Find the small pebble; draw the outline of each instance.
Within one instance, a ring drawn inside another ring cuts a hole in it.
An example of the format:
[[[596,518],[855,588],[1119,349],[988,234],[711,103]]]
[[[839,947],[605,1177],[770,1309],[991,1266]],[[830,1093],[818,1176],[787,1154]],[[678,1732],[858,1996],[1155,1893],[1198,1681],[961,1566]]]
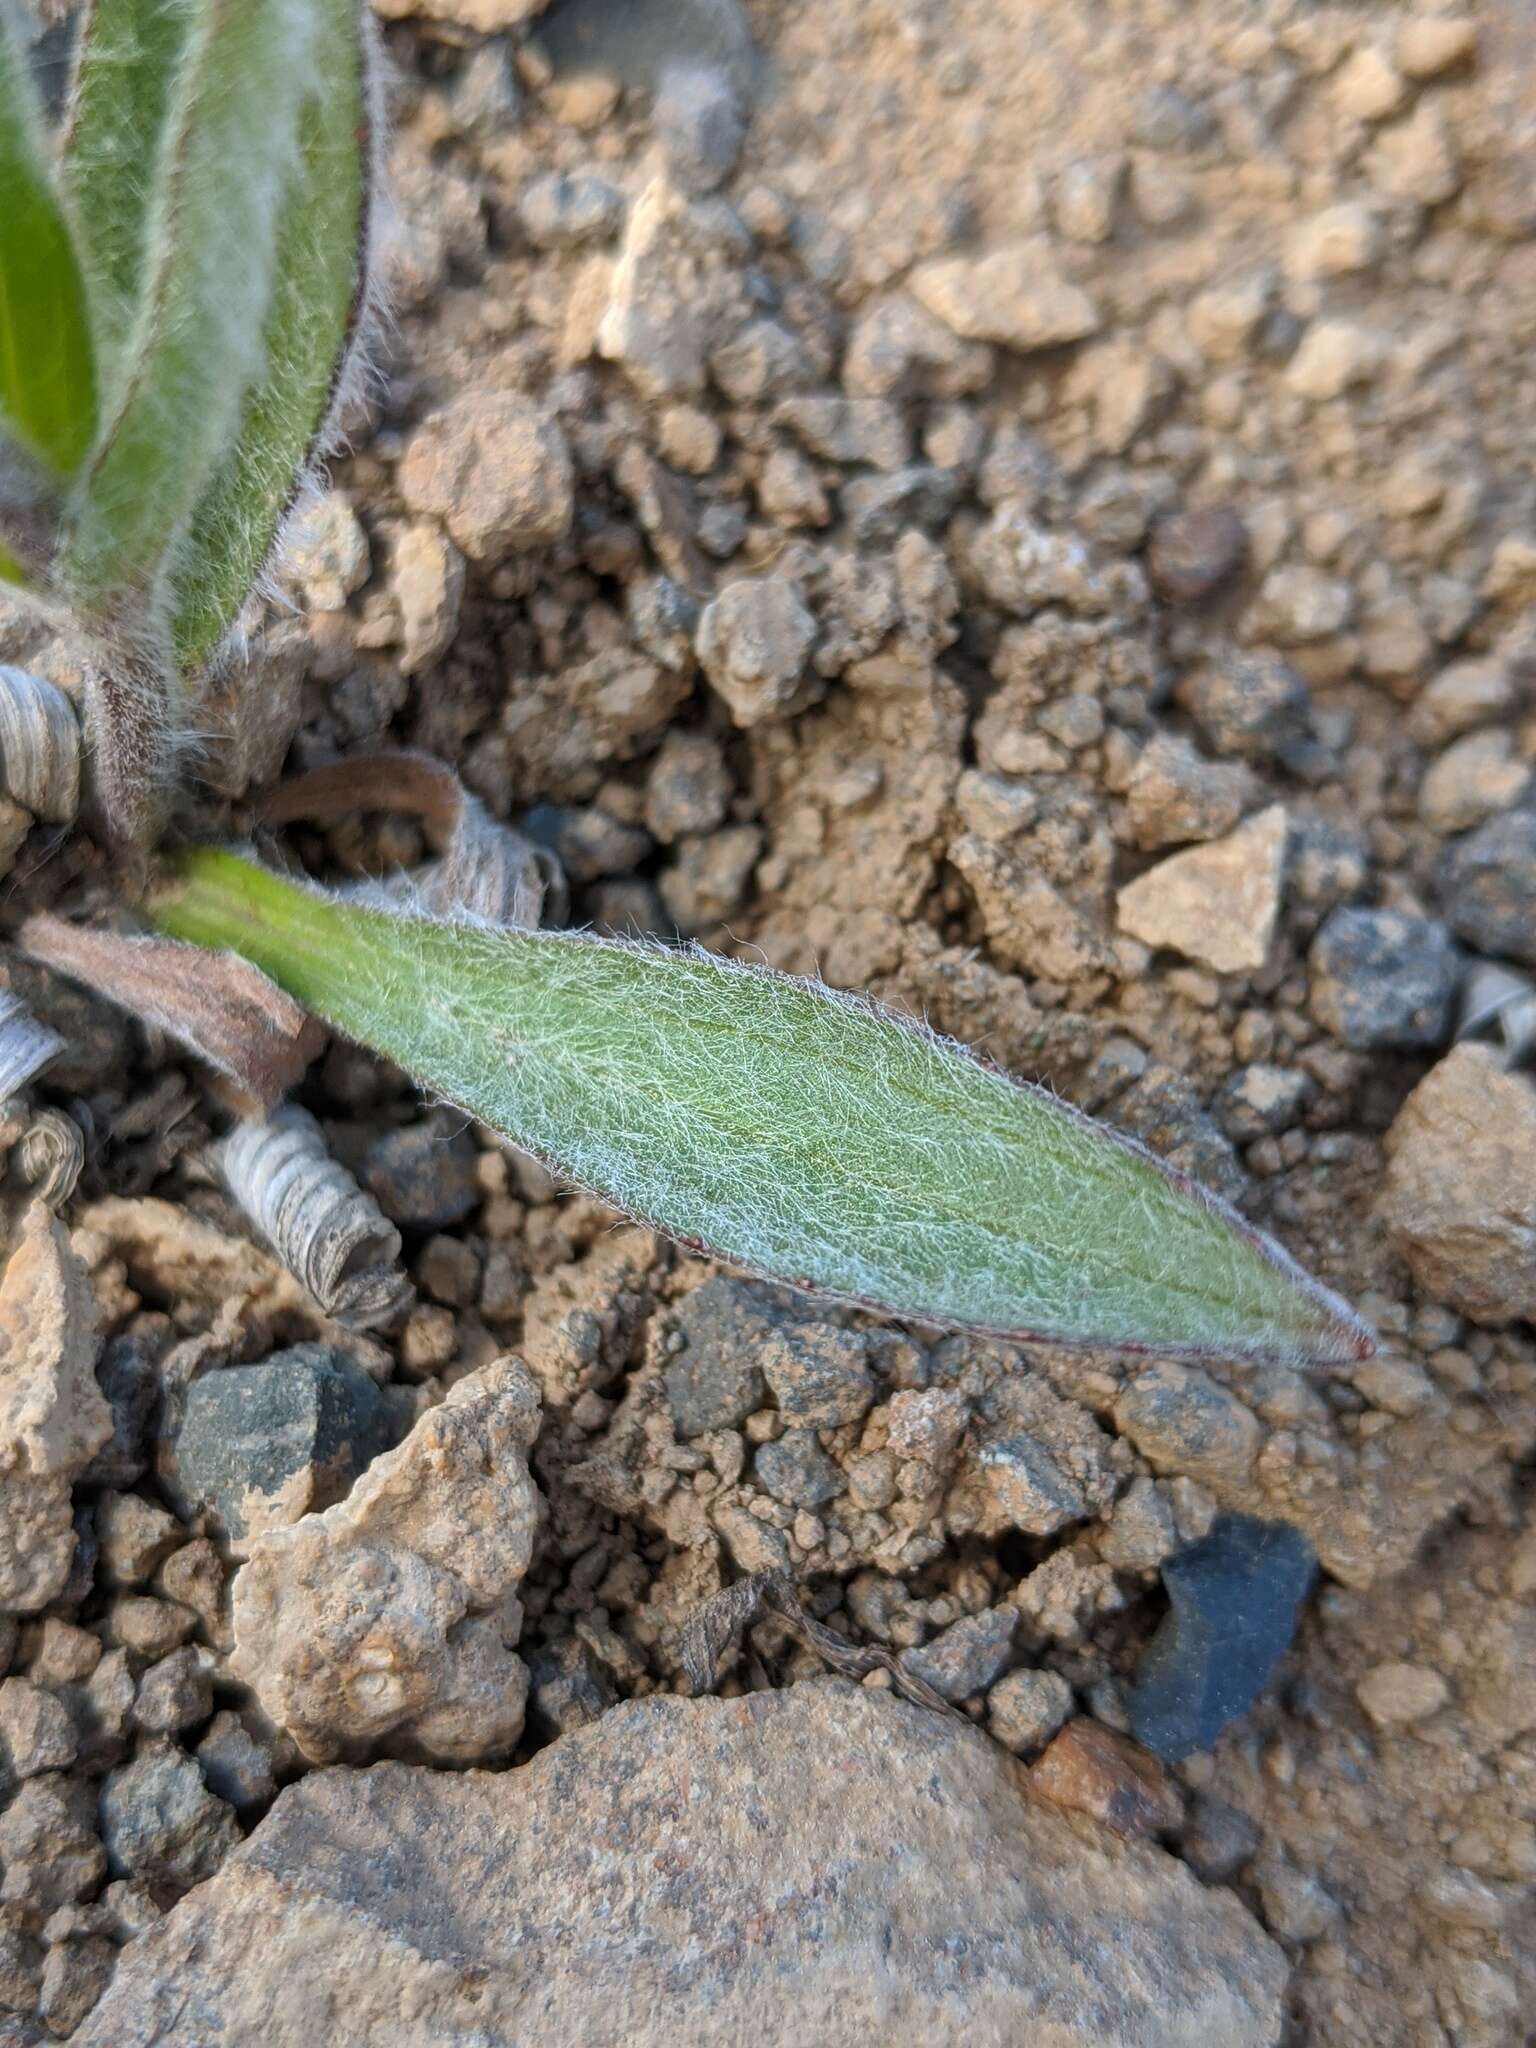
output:
[[[1380,1728],[1412,1726],[1432,1718],[1447,1703],[1451,1690],[1442,1675],[1433,1669],[1405,1662],[1389,1663],[1374,1666],[1356,1686],[1357,1698],[1374,1724]]]

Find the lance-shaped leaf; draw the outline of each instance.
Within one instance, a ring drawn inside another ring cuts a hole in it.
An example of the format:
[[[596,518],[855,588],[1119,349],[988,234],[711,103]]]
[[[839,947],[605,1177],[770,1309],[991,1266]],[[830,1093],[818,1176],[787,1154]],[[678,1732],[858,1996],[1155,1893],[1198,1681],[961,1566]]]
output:
[[[150,217],[181,59],[192,24],[194,0],[89,0],[79,27],[62,168],[90,288],[98,360],[104,386],[110,388],[135,321],[151,271]]]
[[[66,568],[69,589],[89,622],[119,636],[133,630],[131,617],[153,605],[171,551],[218,464],[235,444],[247,395],[262,373],[280,212],[297,148],[300,107],[312,84],[314,8],[310,0],[200,0],[177,74],[144,230],[148,267],[112,411],[89,470]]]
[[[30,458],[58,479],[70,478],[89,453],[97,428],[95,369],[85,292],[74,240],[51,181],[41,118],[21,42],[0,8],[0,421]]]
[[[152,914],[172,936],[243,955],[325,1020],[402,1065],[428,1087],[631,1214],[746,1268],[927,1323],[1071,1342],[1324,1366],[1369,1356],[1372,1336],[1350,1311],[1228,1207],[1126,1139],[874,1004],[711,956],[565,934],[496,930],[342,904],[227,853],[190,854]]]
[[[314,76],[323,88],[302,110],[298,156],[283,197],[271,302],[266,321],[264,372],[247,396],[238,440],[214,473],[193,515],[176,560],[173,637],[182,669],[195,672],[232,628],[274,548],[278,532],[310,465],[324,452],[348,357],[366,312],[370,225],[371,147],[377,132],[374,36],[366,8],[356,0],[315,0]]]

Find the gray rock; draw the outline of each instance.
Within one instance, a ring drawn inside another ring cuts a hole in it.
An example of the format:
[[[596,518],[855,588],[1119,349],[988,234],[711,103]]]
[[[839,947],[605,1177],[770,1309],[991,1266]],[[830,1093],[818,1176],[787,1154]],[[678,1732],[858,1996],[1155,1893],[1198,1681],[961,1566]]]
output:
[[[528,1704],[529,1719],[547,1736],[569,1735],[593,1722],[615,1705],[618,1696],[607,1673],[599,1666],[585,1643],[574,1634],[529,1658],[530,1686]]]
[[[1043,1748],[1066,1722],[1073,1710],[1074,1699],[1071,1685],[1055,1671],[1032,1669],[1009,1672],[997,1681],[987,1695],[988,1725],[995,1738],[1015,1753],[1023,1755]]]
[[[1153,1065],[1121,1096],[1115,1106],[1115,1117],[1174,1166],[1231,1200],[1238,1200],[1248,1187],[1247,1177],[1217,1119],[1203,1107],[1199,1095],[1187,1078],[1164,1066]]]
[[[637,646],[669,673],[684,674],[693,668],[695,660],[693,645],[700,609],[694,597],[671,577],[659,574],[632,581],[626,592],[626,612],[630,633]]]
[[[834,1428],[861,1420],[873,1403],[876,1388],[868,1367],[867,1344],[862,1332],[809,1321],[799,1322],[786,1318],[779,1326],[762,1362],[766,1378],[780,1411],[796,1425],[808,1428]]]
[[[148,1469],[148,1429],[161,1392],[155,1346],[144,1338],[130,1335],[111,1340],[105,1347],[96,1369],[97,1382],[111,1410],[113,1434],[79,1476],[79,1484],[120,1489],[131,1487]]]
[[[1236,508],[1226,503],[1172,512],[1155,523],[1147,553],[1147,572],[1155,590],[1177,604],[1196,604],[1210,596],[1233,577],[1245,557],[1248,543],[1248,528]]]
[[[757,405],[811,382],[814,369],[801,341],[793,331],[775,318],[757,317],[745,322],[736,332],[713,348],[710,358],[710,373],[721,392],[736,405]]]
[[[79,1738],[66,1704],[53,1693],[23,1677],[12,1677],[0,1682],[0,1791],[9,1777],[17,1780],[29,1778],[43,1772],[67,1770],[76,1758]]]
[[[1210,746],[1220,754],[1233,754],[1256,760],[1279,755],[1305,735],[1310,717],[1310,699],[1305,681],[1280,655],[1259,648],[1207,668],[1196,669],[1183,679],[1175,691],[1177,701],[1194,719]]]
[[[1118,1427],[1158,1471],[1178,1473],[1218,1485],[1240,1485],[1250,1472],[1263,1433],[1257,1419],[1236,1397],[1201,1370],[1168,1362],[1153,1366],[1131,1381],[1117,1402],[1113,1413]]]
[[[744,255],[750,252],[730,230],[742,231],[738,217],[710,201],[691,201],[668,179],[660,176],[643,190],[630,209],[619,256],[612,270],[610,294],[596,330],[597,354],[620,365],[640,394],[651,400],[696,394],[703,389],[710,349],[745,318],[748,303],[741,282]]]
[[[766,1385],[758,1355],[776,1313],[763,1290],[716,1274],[686,1298],[674,1315],[674,1326],[686,1345],[667,1367],[663,1378],[667,1402],[679,1436],[691,1438],[736,1425],[766,1402]]]
[[[1182,152],[1198,150],[1214,139],[1218,131],[1216,119],[1211,110],[1176,87],[1164,84],[1147,88],[1137,103],[1131,126],[1131,139],[1145,148],[1167,152]]]
[[[36,2008],[44,1957],[42,1944],[24,1928],[19,1911],[15,1916],[0,1917],[0,2048],[9,2048],[21,2035],[7,2036],[7,2023],[19,2026],[21,2021],[8,2018],[12,2013],[30,2013]]]
[[[1357,1050],[1426,1050],[1442,1044],[1448,1032],[1460,971],[1456,950],[1443,924],[1396,910],[1344,907],[1331,913],[1309,951],[1309,1008],[1315,1020],[1345,1044]]]
[[[1311,1078],[1303,1071],[1259,1062],[1241,1069],[1226,1082],[1214,1105],[1214,1114],[1228,1136],[1239,1142],[1249,1142],[1268,1133],[1276,1135],[1292,1127],[1312,1089]]]
[[[464,1219],[480,1203],[480,1190],[476,1175],[476,1149],[459,1112],[431,1112],[409,1125],[382,1135],[369,1147],[363,1162],[362,1180],[391,1220],[407,1228],[427,1231],[447,1229]]]
[[[1185,739],[1159,734],[1142,749],[1126,791],[1127,814],[1137,847],[1154,850],[1191,841],[1208,841],[1230,831],[1240,818],[1254,786],[1250,772],[1240,764],[1208,762]]]
[[[105,1935],[95,1934],[57,1942],[51,1946],[45,1959],[39,1988],[38,2013],[52,2036],[67,2038],[95,2005],[113,1974],[117,1955],[116,1945]]]
[[[1156,1569],[1177,1547],[1179,1538],[1173,1508],[1166,1492],[1144,1475],[1136,1478],[1116,1505],[1109,1522],[1098,1538],[1099,1554],[1104,1561],[1119,1570],[1144,1571]]]
[[[240,1811],[269,1802],[275,1791],[273,1750],[257,1739],[237,1714],[227,1710],[217,1714],[194,1752],[210,1791]]]
[[[102,1772],[120,1760],[127,1748],[129,1725],[137,1691],[126,1649],[118,1648],[105,1653],[83,1683],[69,1685],[61,1691],[76,1727],[79,1744],[77,1767],[96,1773]]]
[[[43,1914],[95,1894],[106,1874],[107,1861],[97,1829],[95,1788],[82,1776],[50,1772],[25,1780],[0,1817],[0,1903],[23,1905]]]
[[[1505,813],[1454,842],[1445,850],[1436,873],[1447,921],[1456,935],[1484,954],[1505,956],[1536,967],[1536,832],[1536,811],[1525,809]]]
[[[901,406],[891,401],[868,398],[846,398],[836,394],[814,393],[785,400],[775,416],[815,455],[845,466],[865,466],[884,472],[900,472],[907,466],[911,451],[911,433]]]
[[[1300,1945],[1315,1941],[1336,1927],[1342,1916],[1339,1904],[1312,1873],[1300,1870],[1279,1854],[1264,1856],[1250,1874],[1257,1887],[1265,1920],[1271,1931],[1285,1940]]]
[[[523,191],[518,204],[518,217],[528,239],[538,248],[571,248],[587,242],[605,241],[615,233],[623,218],[623,197],[606,180],[594,174],[551,171],[535,177]]]
[[[746,508],[738,502],[719,499],[707,503],[699,515],[696,527],[698,543],[705,553],[720,561],[727,561],[739,550],[745,537],[747,525]]]
[[[1291,1644],[1299,1609],[1316,1572],[1316,1554],[1298,1529],[1244,1515],[1219,1515],[1206,1537],[1169,1559],[1161,1571],[1171,1608],[1140,1661],[1130,1701],[1131,1728],[1139,1741],[1168,1763],[1213,1746],[1223,1729],[1250,1709]]]
[[[140,1677],[133,1715],[139,1728],[152,1733],[174,1735],[207,1719],[212,1711],[212,1678],[206,1653],[188,1643],[150,1666]]]
[[[841,1467],[822,1450],[814,1429],[795,1429],[759,1448],[753,1466],[759,1483],[784,1504],[813,1510],[840,1496],[847,1488],[847,1478]]]
[[[357,1477],[395,1438],[393,1417],[377,1386],[347,1354],[327,1345],[306,1344],[273,1355],[259,1364],[212,1371],[195,1380],[187,1392],[179,1431],[169,1446],[164,1478],[185,1515],[207,1509],[218,1531],[238,1542],[328,1506],[345,1495]]]
[[[1261,1840],[1258,1828],[1245,1813],[1210,1795],[1200,1795],[1193,1801],[1181,1842],[1184,1858],[1206,1884],[1227,1884],[1255,1854]]]
[[[399,1766],[312,1774],[286,1791],[251,1840],[197,1896],[124,1953],[113,1985],[75,2038],[79,2048],[154,2041],[157,2048],[309,2048],[322,2010],[335,2048],[409,2048],[429,2040],[539,2041],[541,2048],[585,2048],[622,2035],[627,2048],[732,2039],[785,2048],[814,2036],[820,2046],[963,2038],[975,2048],[1177,2048],[1190,2042],[1269,2048],[1280,2038],[1286,1961],[1232,1896],[1206,1890],[1160,1849],[1098,1830],[1026,1797],[1015,1764],[983,1735],[892,1698],[832,1680],[728,1701],[661,1697],[626,1703],[511,1773],[442,1774]],[[772,1921],[772,1941],[743,1940],[742,1929]]]
[[[957,1703],[986,1690],[998,1678],[1009,1659],[1019,1616],[1018,1608],[1004,1605],[956,1621],[925,1645],[904,1650],[899,1658],[903,1667],[949,1700]]]
[[[695,732],[673,732],[667,737],[657,755],[647,780],[645,818],[650,831],[662,844],[671,844],[683,835],[710,831],[724,821],[733,784],[719,743],[707,734]]]
[[[839,497],[853,543],[860,548],[893,543],[907,527],[931,532],[945,525],[960,495],[961,480],[955,472],[916,462],[885,476],[857,476],[844,485]]]
[[[426,1410],[402,1445],[376,1459],[342,1502],[255,1538],[233,1590],[234,1676],[254,1687],[264,1709],[312,1761],[328,1761],[390,1739],[434,1760],[466,1764],[509,1753],[521,1730],[528,1675],[513,1650],[522,1619],[515,1591],[530,1561],[541,1501],[524,1462],[540,1425],[538,1389],[520,1360],[499,1359],[456,1382],[444,1402]]]
[[[735,723],[742,728],[786,717],[802,708],[821,687],[808,670],[818,629],[793,582],[779,576],[741,578],[726,585],[701,614],[696,641],[697,656],[712,686],[728,705]]]
[[[1468,1042],[1455,1047],[1410,1094],[1385,1138],[1388,1162],[1378,1213],[1407,1259],[1417,1285],[1431,1301],[1444,1301],[1477,1321],[1498,1324],[1536,1315],[1536,1183],[1529,1167],[1536,1154],[1536,1090],[1524,1075],[1506,1071],[1493,1048]]]
[[[701,63],[673,63],[663,70],[653,116],[665,159],[675,182],[686,191],[698,194],[714,191],[735,169],[746,129],[743,109],[728,75],[721,69]]]
[[[208,1790],[195,1760],[163,1737],[146,1742],[133,1759],[108,1774],[100,1793],[100,1830],[115,1876],[138,1877],[183,1891],[213,1875],[242,1837],[232,1808]]]
[[[984,1536],[1009,1527],[1036,1534],[1050,1534],[1087,1515],[1084,1491],[1041,1442],[1022,1432],[995,1435],[979,1446],[965,1478],[948,1501],[948,1524],[955,1534],[973,1527]]]
[[[964,342],[949,327],[904,292],[890,292],[865,303],[854,320],[844,357],[842,379],[850,395],[867,400],[951,395],[984,385],[990,372],[991,350],[984,344]]]

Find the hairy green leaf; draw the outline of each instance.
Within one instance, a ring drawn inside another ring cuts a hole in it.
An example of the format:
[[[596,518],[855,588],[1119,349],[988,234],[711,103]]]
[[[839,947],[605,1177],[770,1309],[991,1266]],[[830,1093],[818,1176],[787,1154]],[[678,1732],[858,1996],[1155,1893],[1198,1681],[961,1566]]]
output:
[[[213,472],[236,442],[247,394],[262,374],[281,204],[297,156],[299,109],[312,86],[313,0],[200,0],[177,76],[144,229],[148,269],[114,406],[89,472],[67,568],[70,589],[88,622],[122,634],[135,614],[152,607],[170,554]]]
[[[175,643],[184,670],[201,666],[232,627],[272,551],[279,527],[323,436],[347,348],[360,313],[367,259],[368,167],[360,141],[371,127],[370,87],[371,39],[357,0],[320,0],[314,66],[325,92],[307,102],[301,117],[301,161],[289,181],[283,202],[272,304],[266,324],[266,373],[248,395],[239,441],[214,476],[195,512],[176,563]]]
[[[150,270],[150,214],[180,62],[193,21],[193,0],[91,0],[78,31],[75,69],[63,158],[64,181],[73,210],[91,296],[98,359],[104,386],[110,387],[142,301]]]
[[[97,430],[95,369],[85,291],[73,238],[51,181],[41,119],[21,42],[0,8],[0,418],[35,460],[60,479],[71,477],[88,455]]]
[[[325,1020],[396,1061],[431,1089],[633,1215],[744,1267],[928,1323],[1006,1334],[1207,1356],[1329,1365],[1369,1356],[1371,1335],[1349,1310],[1226,1206],[1126,1139],[874,1004],[711,956],[567,935],[444,923],[335,901],[226,853],[190,854],[154,916],[169,935],[241,954]]]

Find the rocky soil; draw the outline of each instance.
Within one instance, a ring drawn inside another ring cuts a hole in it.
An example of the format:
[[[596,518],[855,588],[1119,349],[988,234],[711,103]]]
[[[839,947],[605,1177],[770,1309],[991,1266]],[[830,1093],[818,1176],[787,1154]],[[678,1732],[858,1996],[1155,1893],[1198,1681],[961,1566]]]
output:
[[[1536,1088],[1536,481],[1536,23],[1528,6],[927,0],[388,0],[394,324],[352,453],[303,517],[208,745],[200,800],[226,832],[277,773],[402,743],[434,753],[543,850],[547,920],[697,941],[880,995],[1126,1127],[1231,1198],[1378,1325],[1379,1355],[1334,1377],[1008,1346],[897,1327],[721,1272],[609,1214],[345,1044],[331,1044],[256,1163],[193,1063],[64,978],[5,954],[0,979],[63,1044],[0,1129],[10,1258],[0,1285],[0,2044],[274,2044],[937,2041],[1340,2048],[1518,2048],[1536,2009]],[[288,854],[331,878],[388,873],[430,850],[419,820],[377,813],[284,834]],[[321,1175],[355,1254],[323,1280],[269,1202],[275,1146]],[[0,848],[33,893],[96,887],[89,849],[4,804]],[[71,649],[0,603],[0,657],[71,685]],[[692,1681],[689,1623],[736,1589],[709,1697]]]

